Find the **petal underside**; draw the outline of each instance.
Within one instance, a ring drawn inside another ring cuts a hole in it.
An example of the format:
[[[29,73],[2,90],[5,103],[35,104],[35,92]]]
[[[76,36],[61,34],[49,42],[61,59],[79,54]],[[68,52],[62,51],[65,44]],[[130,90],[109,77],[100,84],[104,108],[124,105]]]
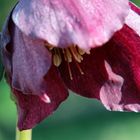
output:
[[[43,39],[51,44],[55,46],[62,47],[66,47],[72,44],[76,44],[80,47],[84,49],[88,49],[93,47],[100,46],[104,43],[108,41],[113,34],[123,26],[125,18],[129,11],[129,5],[128,0],[103,0],[105,1],[99,0],[55,0],[20,0],[13,13],[13,19],[18,28],[22,30],[26,35]]]
[[[42,94],[47,87],[46,88],[44,77],[48,71],[51,65],[51,55],[45,46],[43,41],[31,38],[31,37],[25,35],[16,27],[15,27],[13,35],[13,42],[12,65],[12,88],[14,88],[21,91],[22,93],[27,94]]]

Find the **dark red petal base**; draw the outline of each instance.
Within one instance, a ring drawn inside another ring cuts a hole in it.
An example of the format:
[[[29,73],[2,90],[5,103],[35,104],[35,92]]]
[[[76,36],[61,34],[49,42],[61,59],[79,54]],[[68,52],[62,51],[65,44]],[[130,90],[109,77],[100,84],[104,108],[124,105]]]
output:
[[[60,77],[58,71],[54,68],[56,67],[51,67],[51,68],[45,78],[47,87],[46,95],[49,97],[50,101],[50,103],[45,103],[39,96],[33,95],[26,95],[21,93],[21,92],[14,89],[13,90],[14,96],[15,94],[17,104],[19,120],[18,118],[18,128],[21,130],[29,129],[34,127],[34,126],[40,122],[53,112],[55,110],[56,110],[60,103],[65,100],[68,96],[68,92]]]

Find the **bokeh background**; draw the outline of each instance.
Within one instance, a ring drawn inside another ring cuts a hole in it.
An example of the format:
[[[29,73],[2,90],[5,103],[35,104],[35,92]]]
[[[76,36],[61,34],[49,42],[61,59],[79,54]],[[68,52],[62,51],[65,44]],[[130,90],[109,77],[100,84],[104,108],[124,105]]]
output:
[[[36,127],[33,131],[33,140],[90,140],[140,140],[140,113],[133,113],[111,112],[107,111],[98,101],[84,98],[77,95],[71,93],[67,101],[63,103],[55,113]],[[15,127],[17,118],[16,113],[16,108],[14,104],[10,99],[10,92],[9,88],[4,80],[0,84],[0,140],[15,140]],[[16,0],[0,0],[0,31],[5,19],[9,12],[16,2]],[[133,0],[136,4],[140,6],[140,0]]]

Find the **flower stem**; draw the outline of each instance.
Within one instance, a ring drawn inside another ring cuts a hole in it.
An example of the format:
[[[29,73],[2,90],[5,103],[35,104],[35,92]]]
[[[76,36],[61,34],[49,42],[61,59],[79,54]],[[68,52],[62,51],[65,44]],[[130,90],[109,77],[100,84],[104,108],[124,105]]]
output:
[[[16,131],[16,140],[32,140],[32,129],[21,131],[20,132],[17,128]]]

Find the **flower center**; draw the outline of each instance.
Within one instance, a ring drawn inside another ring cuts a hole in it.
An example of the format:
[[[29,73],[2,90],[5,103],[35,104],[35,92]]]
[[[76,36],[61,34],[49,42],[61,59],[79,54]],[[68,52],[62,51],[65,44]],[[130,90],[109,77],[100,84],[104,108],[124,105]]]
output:
[[[79,48],[77,45],[72,45],[66,48],[61,48],[55,47],[47,43],[46,45],[45,45],[52,54],[52,58],[53,64],[57,67],[59,67],[63,61],[64,59],[67,63],[68,71],[69,71],[69,75],[71,80],[73,79],[72,72],[71,70],[70,63],[73,62],[75,63],[78,70],[81,74],[82,76],[84,73],[81,67],[80,68],[80,64],[83,60],[83,56],[85,53],[89,54],[91,52],[86,52]]]

